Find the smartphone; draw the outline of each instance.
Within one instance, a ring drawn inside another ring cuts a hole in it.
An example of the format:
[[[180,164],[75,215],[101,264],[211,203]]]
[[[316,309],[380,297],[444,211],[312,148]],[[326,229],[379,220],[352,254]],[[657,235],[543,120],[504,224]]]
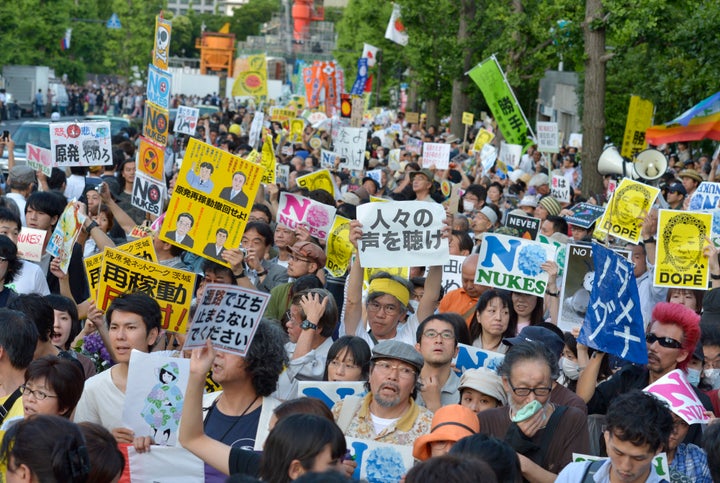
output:
[[[9,140],[9,136],[10,134],[8,130],[4,130],[3,133],[3,141],[7,141]]]

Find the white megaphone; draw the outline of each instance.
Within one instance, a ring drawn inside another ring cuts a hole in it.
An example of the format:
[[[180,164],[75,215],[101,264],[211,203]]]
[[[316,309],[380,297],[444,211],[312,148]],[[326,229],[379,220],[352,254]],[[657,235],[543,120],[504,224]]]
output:
[[[614,146],[609,146],[603,152],[598,160],[598,172],[603,175],[616,174],[624,176],[634,180],[643,179],[651,181],[659,178],[664,174],[667,169],[668,165],[667,159],[660,151],[649,149],[643,151],[637,155],[635,163],[627,161],[623,158]]]

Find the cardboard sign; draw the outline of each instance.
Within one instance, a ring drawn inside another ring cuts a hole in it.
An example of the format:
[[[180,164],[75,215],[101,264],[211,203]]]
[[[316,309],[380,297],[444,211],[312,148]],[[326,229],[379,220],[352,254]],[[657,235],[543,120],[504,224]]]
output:
[[[133,192],[131,198],[131,205],[136,207],[153,215],[159,215],[162,211],[163,205],[166,199],[166,184],[142,172],[138,171],[136,173],[133,185]]]
[[[572,187],[565,177],[561,174],[553,174],[551,182],[551,196],[560,202],[570,203],[571,199],[571,191]]]
[[[505,235],[485,233],[482,242],[479,255],[479,260],[476,272],[475,283],[537,296],[544,296],[549,274],[540,267],[545,261],[556,261],[556,252],[552,246],[542,243]]]
[[[170,110],[170,103],[171,83],[172,75],[169,73],[159,69],[153,65],[149,65],[148,70],[147,89],[146,93],[147,101],[151,102],[164,109]]]
[[[605,210],[603,207],[584,202],[576,205],[571,208],[572,214],[565,216],[566,221],[570,224],[586,229],[589,229],[596,221],[599,218],[604,214]]]
[[[364,167],[365,154],[367,139],[367,128],[341,127],[338,131],[338,135],[333,140],[335,153],[336,152],[347,161],[341,166],[351,170],[362,170]]]
[[[17,256],[28,261],[39,262],[41,261],[44,243],[48,231],[26,227],[23,226],[18,236],[17,247]]]
[[[169,48],[171,37],[171,23],[170,21],[159,16],[156,16],[153,55],[153,65],[159,69],[164,70],[168,70],[169,52]]]
[[[504,359],[504,354],[486,350],[469,345],[463,344],[458,344],[458,354],[454,361],[454,371],[459,375],[469,369],[474,369],[484,367],[496,371]]]
[[[310,192],[317,189],[324,190],[335,198],[335,183],[332,175],[328,169],[322,169],[306,175],[296,178],[296,182],[299,187],[308,189]]]
[[[704,182],[706,181],[700,183],[690,200],[689,209],[691,211],[710,210],[720,208],[720,183],[714,182]]]
[[[712,234],[712,214],[673,210],[659,210],[654,284],[659,287],[679,287],[703,290],[708,287],[709,277],[709,262],[703,253],[706,238]]]
[[[470,126],[473,125],[474,121],[474,114],[469,112],[463,112],[462,115],[462,124]]]
[[[369,440],[346,437],[347,447],[357,464],[357,467],[351,478],[355,481],[359,480],[382,483],[399,482],[406,473],[412,468],[414,461],[412,454],[413,445],[397,445]]]
[[[85,122],[53,123],[50,127],[50,141],[53,166],[63,167],[67,166],[71,167],[104,165],[112,163],[111,133],[109,122],[102,121],[100,122]]]
[[[67,273],[73,248],[84,222],[87,217],[80,212],[78,206],[72,200],[68,204],[61,215],[51,236],[45,251],[53,257],[60,258],[60,269],[65,273]]]
[[[198,302],[198,306],[187,336],[183,350],[187,350],[204,347],[206,340],[211,340],[214,348],[220,351],[238,355],[242,357],[246,355],[266,307],[270,294],[241,287],[214,283],[206,285],[203,297]]]
[[[505,226],[516,229],[520,234],[520,238],[530,240],[534,240],[536,239],[540,229],[541,220],[537,218],[512,214],[508,213],[506,217],[506,221]]]
[[[326,269],[332,276],[341,277],[347,271],[354,249],[349,239],[350,225],[350,220],[341,216],[336,215],[331,229],[327,239],[326,250]]]
[[[141,136],[139,146],[136,165],[138,172],[143,173],[159,181],[163,180],[164,167],[165,147],[155,144],[150,140]]]
[[[357,206],[357,219],[363,224],[363,236],[358,242],[358,253],[363,267],[398,267],[439,265],[449,261],[449,251],[448,240],[442,237],[443,223],[445,216],[444,208],[440,204],[421,201],[393,201],[384,203],[370,203]]]
[[[147,235],[143,235],[143,237],[133,241],[121,245],[115,248],[121,251],[140,258],[157,263],[157,259],[152,236]],[[103,258],[104,253],[103,252],[84,258],[85,269],[91,294],[95,294],[99,284]]]
[[[415,124],[419,122],[420,120],[419,113],[415,112],[406,112],[405,115],[405,122],[408,124]]]
[[[52,153],[50,149],[43,148],[27,142],[26,146],[27,162],[28,166],[35,170],[41,170],[47,177],[51,176],[52,168]]]
[[[423,143],[422,166],[424,168],[449,169],[450,150],[451,146],[449,144],[441,143]]]
[[[638,243],[641,233],[641,225],[660,190],[656,188],[624,177],[610,200],[605,213],[596,227],[596,232],[608,234],[634,244]]]
[[[710,418],[705,414],[705,408],[681,369],[676,369],[663,376],[653,383],[644,388],[643,390],[657,397],[668,405],[674,413],[680,417],[688,424],[704,423],[708,422]]]
[[[174,125],[174,129],[175,133],[179,133],[191,135],[194,135],[196,131],[199,114],[199,109],[182,105],[178,107]]]
[[[537,130],[537,150],[544,153],[558,153],[560,144],[558,125],[556,122],[537,122],[536,126]]]
[[[311,235],[319,239],[323,240],[327,239],[328,234],[332,226],[335,215],[336,208],[299,195],[293,194],[286,192],[281,192],[278,207],[277,222],[295,231],[298,224],[304,225],[309,231]]]
[[[145,102],[145,115],[143,125],[143,135],[157,144],[163,146],[167,144],[167,140],[169,128],[169,111],[157,105],[150,102]]]
[[[298,381],[298,397],[310,397],[322,400],[331,409],[334,404],[348,396],[362,396],[365,392],[365,381],[340,381],[336,382],[324,381]]]
[[[159,303],[162,313],[162,328],[174,332],[185,333],[187,329],[188,316],[192,299],[196,275],[188,271],[172,268],[138,258],[113,248],[106,248],[103,255],[103,261],[98,286],[97,307],[104,311],[108,308],[111,302],[119,295],[139,291],[146,293]]]
[[[176,446],[179,425],[182,414],[190,370],[190,360],[183,358],[172,358],[163,354],[142,352],[132,349],[128,370],[126,397],[124,401],[122,419],[123,427],[132,429],[136,436],[152,436],[156,445]]]

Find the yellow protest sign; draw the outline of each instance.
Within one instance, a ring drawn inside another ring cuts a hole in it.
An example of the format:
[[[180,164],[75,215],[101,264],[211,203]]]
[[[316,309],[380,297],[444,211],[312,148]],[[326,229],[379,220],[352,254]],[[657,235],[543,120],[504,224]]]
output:
[[[349,239],[350,225],[350,220],[341,216],[336,215],[331,229],[328,235],[326,247],[326,269],[330,272],[332,276],[340,277],[346,272],[351,260],[352,255],[354,248]]]
[[[263,167],[191,137],[182,163],[175,188],[172,194],[160,234],[161,239],[203,257],[205,248],[216,245],[218,234],[226,233],[225,247],[239,247],[249,213],[260,183]],[[213,259],[219,263],[226,263],[219,259]]]
[[[294,119],[290,121],[290,142],[295,143],[302,142],[303,138],[303,132],[305,125],[305,121],[302,119]]]
[[[144,237],[121,245],[115,248],[125,253],[150,261],[157,263],[157,257],[151,236]],[[85,269],[90,289],[90,293],[94,295],[99,284],[102,263],[104,254],[102,252],[88,257],[84,259]]]
[[[323,169],[297,178],[296,183],[299,187],[307,189],[311,191],[316,189],[320,189],[326,191],[334,197],[335,195],[335,186],[332,174],[328,169]]]
[[[712,214],[708,213],[674,210],[660,210],[658,218],[657,246],[656,251],[654,285],[660,287],[681,287],[692,289],[706,290],[708,284],[709,267],[708,260],[703,254],[706,238],[710,236],[712,227]]]
[[[613,194],[603,216],[597,224],[595,232],[608,234],[634,244],[638,243],[641,233],[641,226],[660,189],[630,179],[624,178]]]
[[[652,125],[654,110],[654,105],[651,101],[643,99],[638,96],[631,96],[627,119],[623,139],[621,155],[625,157],[631,158],[646,148],[645,133],[648,128]]]
[[[484,145],[490,143],[495,138],[495,134],[483,128],[481,128],[478,132],[473,145],[473,151],[479,153],[482,149]]]
[[[163,179],[164,161],[165,150],[164,146],[160,146],[155,144],[148,139],[142,137],[140,138],[137,161],[136,165],[138,170],[152,177],[157,180],[162,181]]]
[[[474,121],[474,114],[469,112],[463,112],[462,115],[462,124],[467,125],[472,125]]]
[[[296,113],[295,109],[289,108],[283,108],[273,107],[271,110],[271,121],[275,121],[279,122],[288,121],[296,117]]]
[[[171,36],[171,24],[169,20],[156,16],[153,56],[153,65],[159,69],[164,70],[168,70],[169,48]]]
[[[390,200],[380,197],[372,196],[372,194],[369,198],[370,202],[387,202]]]
[[[235,71],[237,75],[232,88],[232,97],[252,96],[257,98],[268,95],[267,84],[267,63],[265,53],[254,55],[236,61],[236,67]]]
[[[167,140],[169,125],[169,111],[151,102],[145,102],[145,114],[143,126],[143,136],[158,144],[163,146],[167,144]]]
[[[113,248],[106,248],[104,252],[100,280],[98,288],[97,306],[102,310],[107,310],[111,302],[121,294],[139,291],[146,293],[159,303],[162,314],[162,328],[174,332],[183,333],[187,332],[188,317],[195,284],[195,274],[184,270],[172,268],[138,258]]]
[[[268,129],[266,131],[266,135],[263,143],[260,163],[264,169],[264,171],[261,179],[261,183],[268,184],[275,184],[275,175],[276,159],[272,141],[272,137]]]

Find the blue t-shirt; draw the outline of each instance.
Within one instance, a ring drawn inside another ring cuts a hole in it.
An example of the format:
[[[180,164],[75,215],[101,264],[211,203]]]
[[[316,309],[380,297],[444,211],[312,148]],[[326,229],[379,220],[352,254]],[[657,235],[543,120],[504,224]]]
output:
[[[209,410],[204,423],[204,430],[205,434],[212,438],[235,448],[242,448],[252,451],[254,447],[257,430],[262,409],[262,404],[255,410],[243,416],[229,416],[224,414],[219,411],[214,403]],[[223,483],[228,477],[205,463],[205,483]]]

